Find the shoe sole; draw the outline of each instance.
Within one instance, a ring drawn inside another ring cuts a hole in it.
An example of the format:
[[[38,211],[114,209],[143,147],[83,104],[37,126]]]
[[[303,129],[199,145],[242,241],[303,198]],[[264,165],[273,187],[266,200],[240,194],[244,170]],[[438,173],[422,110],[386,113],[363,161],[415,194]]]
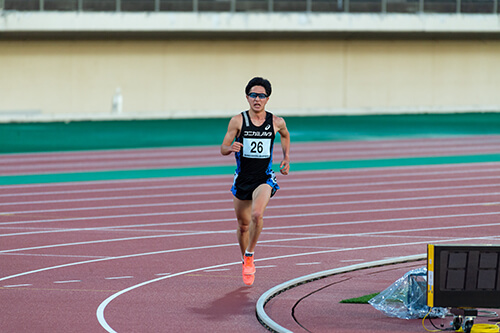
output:
[[[245,285],[250,286],[253,284],[255,277],[255,270],[256,272],[255,266],[248,268],[243,265],[242,273],[243,281]]]
[[[243,281],[245,285],[250,286],[254,283],[255,276],[253,275],[243,275]]]

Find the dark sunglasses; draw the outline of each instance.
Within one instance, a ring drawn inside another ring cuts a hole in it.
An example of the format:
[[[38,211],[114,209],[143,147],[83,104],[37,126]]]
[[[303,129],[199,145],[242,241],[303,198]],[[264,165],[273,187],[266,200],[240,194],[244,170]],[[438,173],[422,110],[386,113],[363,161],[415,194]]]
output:
[[[263,93],[250,93],[247,95],[251,98],[255,98],[254,99],[258,97],[260,98],[258,99],[264,99],[268,97],[269,96]]]

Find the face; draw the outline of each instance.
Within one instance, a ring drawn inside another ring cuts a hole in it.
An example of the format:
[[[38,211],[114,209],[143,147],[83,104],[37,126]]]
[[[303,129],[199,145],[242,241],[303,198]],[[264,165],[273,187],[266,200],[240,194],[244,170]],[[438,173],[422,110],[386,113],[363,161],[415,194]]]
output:
[[[266,92],[265,88],[262,86],[253,86],[250,90],[249,95],[246,96],[248,102],[251,110],[258,113],[259,112],[265,111],[265,106],[267,103],[269,99],[269,97],[261,98],[257,96],[255,98],[248,96],[253,93],[259,94],[263,94],[267,95]]]

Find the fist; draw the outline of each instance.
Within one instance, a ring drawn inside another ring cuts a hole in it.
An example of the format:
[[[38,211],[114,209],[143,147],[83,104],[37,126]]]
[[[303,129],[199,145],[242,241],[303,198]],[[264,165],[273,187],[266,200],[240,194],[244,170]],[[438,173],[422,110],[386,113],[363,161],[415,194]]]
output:
[[[231,147],[231,151],[234,152],[239,152],[243,146],[243,144],[239,142],[234,142]]]

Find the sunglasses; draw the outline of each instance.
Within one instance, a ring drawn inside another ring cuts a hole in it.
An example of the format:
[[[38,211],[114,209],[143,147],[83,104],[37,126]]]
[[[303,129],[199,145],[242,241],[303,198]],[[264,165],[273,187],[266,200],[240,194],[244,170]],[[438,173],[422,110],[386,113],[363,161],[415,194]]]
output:
[[[260,99],[264,99],[268,97],[269,96],[263,93],[256,93],[252,92],[254,93],[249,93],[248,95],[249,97],[254,99],[258,97]]]

